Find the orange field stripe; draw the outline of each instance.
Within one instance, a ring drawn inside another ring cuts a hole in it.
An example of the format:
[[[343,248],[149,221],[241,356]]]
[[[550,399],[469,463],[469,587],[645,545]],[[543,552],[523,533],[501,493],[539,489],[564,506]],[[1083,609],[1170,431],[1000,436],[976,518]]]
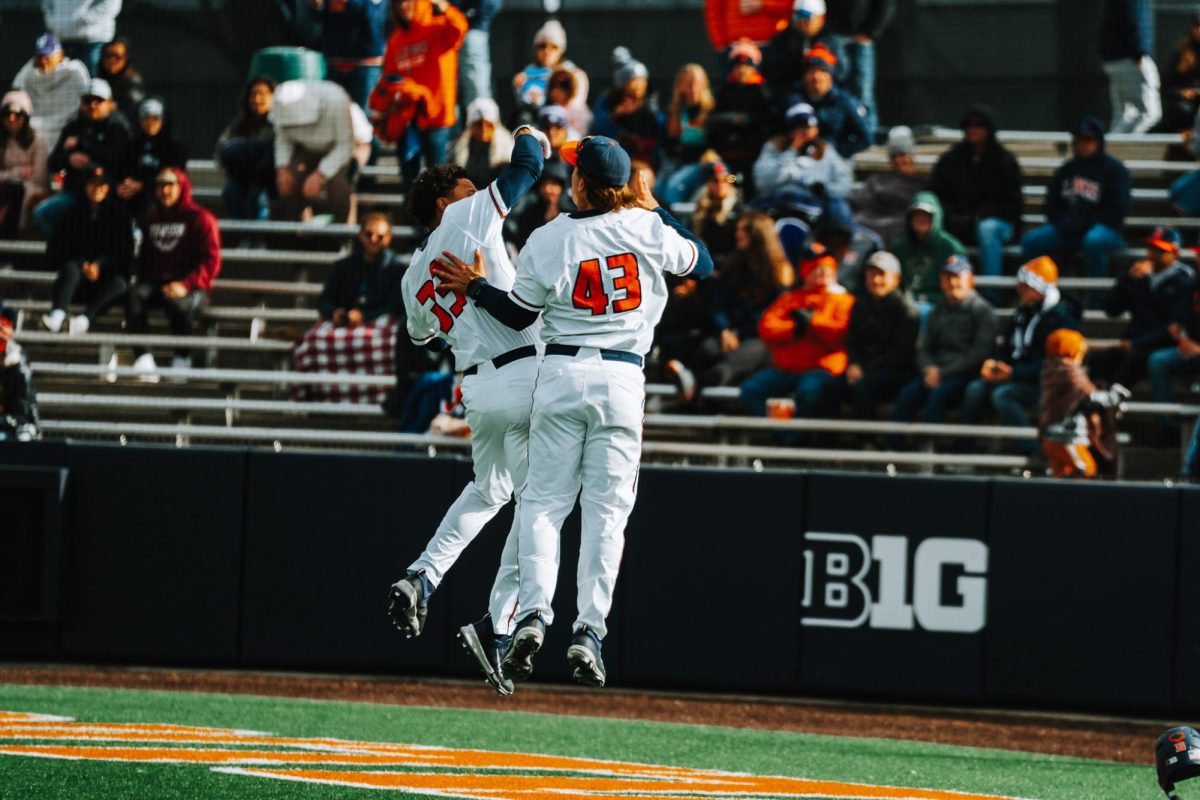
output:
[[[398,755],[356,754],[333,754],[325,752],[301,751],[275,751],[161,748],[75,747],[63,746],[15,745],[0,745],[0,754],[68,759],[143,762],[212,763],[343,764],[361,766],[412,766],[411,757]]]

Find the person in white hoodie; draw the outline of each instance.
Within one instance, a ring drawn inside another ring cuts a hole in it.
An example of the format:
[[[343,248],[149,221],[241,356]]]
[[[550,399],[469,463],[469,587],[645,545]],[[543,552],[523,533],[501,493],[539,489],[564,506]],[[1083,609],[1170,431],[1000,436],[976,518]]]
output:
[[[18,72],[12,83],[13,88],[24,91],[29,95],[32,106],[31,123],[46,141],[48,148],[53,148],[68,119],[78,110],[80,97],[85,93],[89,83],[88,71],[81,62],[66,57],[58,39],[53,34],[44,34],[36,40],[33,57]]]
[[[341,87],[329,81],[296,80],[282,83],[276,88],[269,118],[275,129],[276,184],[285,219],[301,219],[326,188],[331,212],[337,222],[356,223],[355,177],[370,155],[373,128],[361,110]]]
[[[61,41],[68,57],[81,60],[91,76],[98,75],[99,59],[103,45],[115,37],[116,19],[122,9],[122,0],[42,0],[41,5],[46,28]]]

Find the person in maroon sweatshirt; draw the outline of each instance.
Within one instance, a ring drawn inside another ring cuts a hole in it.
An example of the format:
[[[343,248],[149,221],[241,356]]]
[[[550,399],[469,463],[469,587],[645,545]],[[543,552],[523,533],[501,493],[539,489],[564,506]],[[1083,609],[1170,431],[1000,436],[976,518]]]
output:
[[[182,169],[168,167],[158,173],[155,186],[155,206],[148,215],[139,271],[136,281],[128,296],[127,318],[129,330],[134,333],[149,333],[148,310],[162,307],[173,335],[189,335],[196,320],[207,305],[209,293],[221,266],[220,239],[217,221],[211,213],[194,202],[189,178]],[[156,365],[152,355],[139,347],[134,367],[149,380],[156,380]],[[185,367],[190,365],[189,350],[177,350],[172,367]]]

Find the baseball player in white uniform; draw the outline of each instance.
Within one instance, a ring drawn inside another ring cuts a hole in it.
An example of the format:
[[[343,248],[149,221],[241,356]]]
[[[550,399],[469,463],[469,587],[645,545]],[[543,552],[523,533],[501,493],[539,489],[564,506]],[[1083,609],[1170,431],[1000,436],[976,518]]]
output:
[[[444,286],[431,272],[430,262],[445,250],[485,253],[489,283],[508,289],[515,276],[501,234],[503,221],[510,208],[537,181],[550,148],[545,135],[527,127],[518,130],[510,165],[488,186],[478,191],[461,167],[448,164],[431,168],[416,179],[409,197],[412,216],[433,230],[415,253],[401,283],[409,336],[416,345],[428,345],[439,339],[449,344],[458,371],[463,372],[462,395],[471,436],[474,479],[453,503],[425,549],[409,567],[406,576],[391,586],[389,613],[397,627],[412,637],[420,634],[426,617],[428,598],[463,551],[525,481],[532,393],[540,359],[537,327],[516,331],[468,303],[465,296]],[[500,658],[511,634],[517,598],[517,523],[514,519],[490,599],[488,617],[459,631],[465,647],[477,658],[488,680],[502,694],[510,693],[513,685],[500,675]]]
[[[563,146],[563,158],[574,167],[571,190],[578,212],[562,215],[534,232],[519,256],[516,280],[509,291],[491,284],[486,259],[477,254],[473,266],[450,255],[433,266],[445,285],[467,293],[474,304],[515,330],[529,330],[541,316],[545,354],[538,371],[530,430],[528,479],[517,508],[520,516],[518,624],[502,664],[503,675],[516,681],[527,678],[553,616],[551,605],[559,564],[559,534],[563,522],[579,495],[582,512],[576,620],[567,656],[577,682],[602,687],[606,678],[601,651],[624,543],[624,528],[635,501],[641,447],[645,392],[642,365],[668,298],[666,274],[707,277],[714,267],[705,245],[655,202],[641,177],[636,197],[626,188],[631,164],[625,151],[611,138],[596,136]]]

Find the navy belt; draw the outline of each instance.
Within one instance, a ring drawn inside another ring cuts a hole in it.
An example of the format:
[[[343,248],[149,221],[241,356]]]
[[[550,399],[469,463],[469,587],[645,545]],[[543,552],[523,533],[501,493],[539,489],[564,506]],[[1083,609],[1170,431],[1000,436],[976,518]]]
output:
[[[603,360],[618,361],[633,364],[639,367],[643,366],[643,358],[638,354],[621,350],[599,349],[600,356]],[[558,355],[574,357],[581,351],[581,346],[558,344],[547,344],[546,349],[546,355]]]
[[[535,356],[537,351],[535,345],[527,345],[507,352],[498,356],[491,360],[494,367],[498,369],[512,362],[526,358]],[[475,365],[463,370],[464,377],[477,374],[479,365]]]

